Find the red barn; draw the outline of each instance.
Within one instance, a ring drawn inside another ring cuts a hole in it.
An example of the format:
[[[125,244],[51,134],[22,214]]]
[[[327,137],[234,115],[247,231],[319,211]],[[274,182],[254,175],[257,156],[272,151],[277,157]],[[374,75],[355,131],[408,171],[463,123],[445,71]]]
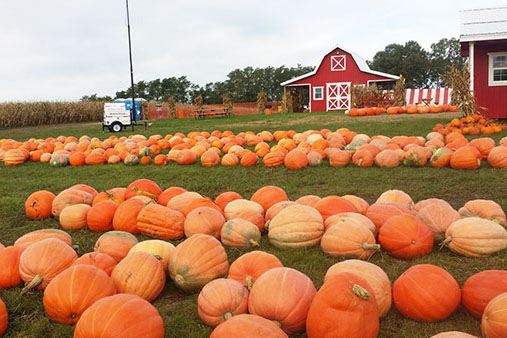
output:
[[[470,81],[470,88],[477,100],[478,109],[490,118],[507,118],[507,6],[498,8],[493,8],[466,10],[461,12],[461,33],[460,37],[461,47],[461,56],[469,57]]]
[[[371,70],[365,60],[355,53],[338,45],[323,56],[319,64],[313,71],[280,84],[287,88],[292,88],[307,89],[309,93],[309,101],[308,105],[309,111],[321,111],[348,110],[351,106],[351,85],[361,85],[368,86],[374,83],[393,84],[399,77],[397,76]]]

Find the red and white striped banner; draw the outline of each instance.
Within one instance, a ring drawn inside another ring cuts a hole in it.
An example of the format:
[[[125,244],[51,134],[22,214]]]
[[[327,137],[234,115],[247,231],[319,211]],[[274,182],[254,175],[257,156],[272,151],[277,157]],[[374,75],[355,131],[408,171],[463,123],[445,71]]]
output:
[[[428,104],[435,105],[439,105],[450,104],[451,99],[451,95],[452,89],[448,88],[436,88],[434,89],[406,89],[405,96],[407,106],[408,105]]]

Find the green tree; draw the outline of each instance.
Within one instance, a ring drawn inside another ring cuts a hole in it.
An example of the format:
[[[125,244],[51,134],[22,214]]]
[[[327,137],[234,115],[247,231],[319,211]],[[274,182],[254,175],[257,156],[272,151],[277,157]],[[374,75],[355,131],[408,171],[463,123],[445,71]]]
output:
[[[465,63],[465,58],[461,57],[461,46],[459,40],[455,38],[448,39],[444,38],[438,42],[431,45],[431,50],[429,54],[430,64],[430,80],[434,86],[439,87],[443,85],[443,74],[450,70],[451,66],[459,68]]]
[[[99,96],[96,93],[91,95],[86,95],[82,97],[81,97],[80,101],[112,101],[112,98],[109,96]]]
[[[402,74],[406,79],[406,86],[409,88],[424,88],[430,84],[430,63],[428,53],[415,41],[408,41],[405,45],[393,44],[386,46],[384,50],[376,53],[373,59],[369,64],[372,69],[396,75]]]

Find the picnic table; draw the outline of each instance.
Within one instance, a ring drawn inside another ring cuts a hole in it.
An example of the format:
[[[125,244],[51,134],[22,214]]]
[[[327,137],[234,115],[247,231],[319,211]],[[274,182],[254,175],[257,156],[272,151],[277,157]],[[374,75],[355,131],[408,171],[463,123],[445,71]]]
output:
[[[212,108],[210,109],[206,109],[196,110],[192,111],[192,116],[196,119],[203,119],[207,117],[216,117],[214,116],[221,117],[229,117],[232,115],[231,114],[228,109]]]

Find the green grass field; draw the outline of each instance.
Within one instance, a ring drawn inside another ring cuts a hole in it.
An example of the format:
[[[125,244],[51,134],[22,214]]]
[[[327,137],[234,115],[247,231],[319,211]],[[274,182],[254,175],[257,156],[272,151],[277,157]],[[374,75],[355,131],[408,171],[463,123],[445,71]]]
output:
[[[164,189],[171,186],[180,186],[213,198],[223,191],[235,191],[248,198],[259,188],[265,185],[276,185],[285,189],[292,201],[305,194],[315,194],[320,196],[354,194],[364,198],[372,204],[382,192],[391,189],[400,189],[410,194],[415,201],[433,197],[445,199],[457,209],[467,201],[479,198],[496,200],[507,211],[507,170],[497,170],[484,163],[479,171],[463,171],[448,169],[398,167],[393,169],[344,167],[335,169],[327,164],[298,171],[289,171],[283,167],[267,168],[260,164],[253,167],[221,167],[205,168],[198,163],[191,166],[179,166],[173,163],[163,167],[153,165],[129,167],[122,164],[112,165],[53,168],[47,164],[28,162],[18,167],[7,167],[0,165],[1,188],[0,201],[0,242],[9,246],[22,234],[41,228],[59,228],[58,222],[52,219],[36,222],[27,218],[24,213],[24,200],[34,191],[44,189],[57,193],[73,184],[82,183],[91,185],[99,191],[128,184],[138,178],[152,179]],[[258,115],[200,120],[187,119],[153,121],[148,131],[138,127],[134,132],[147,135],[195,131],[229,130],[236,132],[251,130],[255,132],[293,129],[299,132],[306,130],[327,128],[334,130],[343,127],[370,135],[426,135],[436,123],[446,123],[456,115],[444,114],[417,116],[384,116],[353,118],[334,113],[313,113],[309,114],[277,114],[269,116]],[[20,287],[0,291],[0,296],[5,302],[9,311],[9,328],[5,337],[71,337],[74,327],[53,323],[45,313],[42,303],[42,292],[36,291],[20,297]],[[382,267],[393,281],[404,271],[414,264],[429,263],[443,267],[452,274],[461,286],[471,274],[488,269],[504,269],[507,265],[507,251],[485,258],[467,258],[452,253],[447,249],[439,249],[437,244],[431,254],[410,262],[393,258],[384,251],[375,254],[370,261]],[[168,278],[165,289],[154,303],[164,319],[167,337],[207,337],[212,330],[201,322],[197,314],[197,294],[188,295],[176,289]],[[380,337],[429,337],[441,331],[459,330],[480,336],[480,321],[467,314],[462,306],[446,320],[435,323],[423,323],[404,318],[394,307],[381,322]],[[285,265],[304,272],[320,287],[327,269],[339,260],[326,256],[319,247],[299,250],[279,250],[272,246],[264,234],[260,249],[275,254]],[[76,124],[0,131],[0,138],[13,138],[21,141],[32,137],[41,138],[63,135],[108,137],[111,133],[102,131],[99,124]],[[71,232],[80,254],[91,251],[100,234],[85,230]],[[230,262],[246,251],[227,248]],[[494,135],[497,141],[507,133]],[[306,337],[302,334],[293,337]],[[140,240],[148,237],[138,236]]]

